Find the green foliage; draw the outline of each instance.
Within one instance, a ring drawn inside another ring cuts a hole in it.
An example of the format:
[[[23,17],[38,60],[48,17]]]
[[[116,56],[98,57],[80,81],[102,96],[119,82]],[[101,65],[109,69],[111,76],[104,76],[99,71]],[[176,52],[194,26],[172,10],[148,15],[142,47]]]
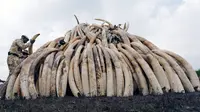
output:
[[[200,78],[200,69],[196,71],[197,74]]]

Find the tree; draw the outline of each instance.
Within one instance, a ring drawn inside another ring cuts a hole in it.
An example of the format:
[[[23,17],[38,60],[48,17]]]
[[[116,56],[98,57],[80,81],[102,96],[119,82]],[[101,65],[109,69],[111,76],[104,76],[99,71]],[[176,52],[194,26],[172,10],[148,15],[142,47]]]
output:
[[[200,69],[196,71],[197,74],[200,78]]]

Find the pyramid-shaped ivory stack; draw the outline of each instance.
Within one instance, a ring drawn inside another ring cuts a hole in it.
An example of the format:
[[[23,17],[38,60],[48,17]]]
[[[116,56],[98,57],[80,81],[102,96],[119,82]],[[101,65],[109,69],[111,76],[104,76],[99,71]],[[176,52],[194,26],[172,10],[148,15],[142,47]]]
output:
[[[50,97],[51,96],[64,97],[68,88],[71,91],[75,97],[84,96],[128,96],[132,96],[135,92],[139,90],[139,94],[146,95],[151,94],[160,95],[169,92],[181,93],[199,91],[200,89],[200,83],[196,73],[188,62],[180,56],[172,52],[160,49],[149,41],[144,38],[128,33],[128,24],[123,25],[123,29],[120,24],[119,26],[113,25],[107,21],[100,19],[95,19],[104,22],[100,25],[83,23],[79,24],[66,33],[64,37],[58,38],[52,41],[48,42],[27,58],[16,68],[14,73],[9,77],[5,97],[8,99],[14,99],[18,97],[23,97],[27,99],[34,99],[40,96]],[[62,46],[58,46],[59,41],[63,39],[67,43]]]

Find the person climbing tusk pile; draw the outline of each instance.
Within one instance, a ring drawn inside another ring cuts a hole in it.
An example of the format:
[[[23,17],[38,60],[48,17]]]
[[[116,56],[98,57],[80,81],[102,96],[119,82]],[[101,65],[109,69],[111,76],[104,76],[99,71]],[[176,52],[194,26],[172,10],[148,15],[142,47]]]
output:
[[[139,36],[133,35],[127,32],[129,27],[128,23],[121,25],[114,25],[107,21],[102,19],[96,19],[96,20],[104,23],[100,24],[79,23],[77,19],[78,25],[73,28],[74,29],[68,31],[64,36],[48,42],[40,48],[34,52],[30,55],[19,65],[15,69],[8,81],[5,97],[7,99],[13,99],[21,97],[27,99],[35,99],[39,97],[47,97],[51,96],[56,97],[62,97],[66,96],[67,89],[71,91],[75,97],[86,96],[86,97],[103,96],[113,97],[111,96],[123,97],[132,96],[136,93],[143,95],[150,95],[148,94],[161,95],[169,92],[180,93],[200,91],[200,83],[196,73],[190,64],[183,58],[177,54],[169,51],[160,49],[148,40]],[[59,41],[64,40],[64,45],[59,45]]]

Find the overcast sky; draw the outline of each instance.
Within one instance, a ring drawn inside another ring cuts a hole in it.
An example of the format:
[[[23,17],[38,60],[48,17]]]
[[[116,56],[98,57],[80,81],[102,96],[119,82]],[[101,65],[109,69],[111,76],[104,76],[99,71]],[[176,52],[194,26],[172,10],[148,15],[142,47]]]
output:
[[[7,57],[7,53],[13,40],[20,37],[23,33],[29,37],[30,37],[37,33],[41,33],[41,36],[37,40],[34,45],[35,49],[39,47],[48,41],[64,35],[66,31],[72,28],[76,25],[76,22],[73,15],[76,14],[81,22],[95,23],[94,18],[102,18],[107,20],[115,24],[123,23],[127,21],[130,23],[130,28],[128,32],[144,37],[152,42],[160,48],[169,50],[177,53],[185,58],[196,69],[200,68],[200,0],[101,0],[97,1],[93,0],[0,0],[0,37],[1,41],[0,48],[1,52],[0,59],[0,79],[5,79],[8,75],[8,70],[6,61]]]

